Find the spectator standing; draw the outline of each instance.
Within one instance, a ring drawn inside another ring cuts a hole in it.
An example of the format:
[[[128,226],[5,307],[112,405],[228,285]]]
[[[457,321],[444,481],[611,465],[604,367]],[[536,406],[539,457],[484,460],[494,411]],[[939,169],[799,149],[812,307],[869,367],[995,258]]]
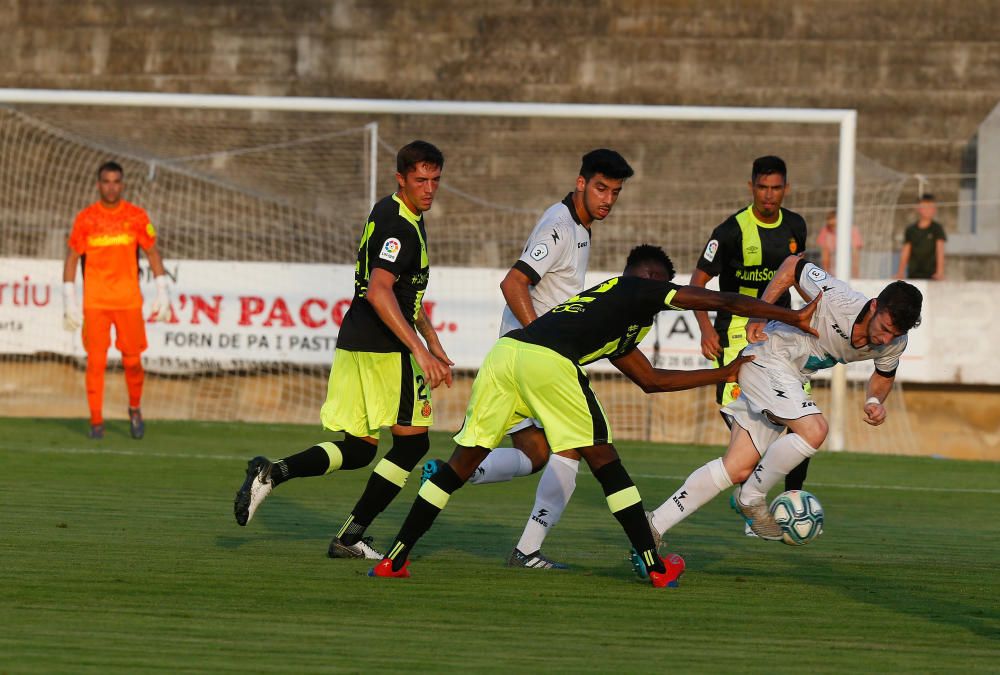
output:
[[[827,213],[825,224],[818,234],[817,239],[817,246],[821,252],[821,266],[824,270],[831,271],[835,269],[836,242],[836,235],[837,219],[835,210],[831,210]],[[858,228],[852,225],[851,232],[851,277],[857,279],[860,275],[860,250],[863,246],[863,241]]]
[[[926,193],[921,196],[917,209],[918,220],[906,228],[896,278],[944,280],[944,246],[947,238],[943,226],[933,218],[938,211],[933,194]]]

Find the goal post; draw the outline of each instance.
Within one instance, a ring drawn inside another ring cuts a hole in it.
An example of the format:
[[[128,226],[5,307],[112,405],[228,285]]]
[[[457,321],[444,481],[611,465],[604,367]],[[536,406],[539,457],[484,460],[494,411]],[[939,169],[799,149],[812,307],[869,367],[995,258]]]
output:
[[[351,119],[377,117],[429,119],[437,117],[454,118],[495,118],[499,120],[527,120],[529,125],[538,120],[593,120],[617,123],[684,123],[690,125],[725,123],[756,125],[798,125],[834,127],[837,131],[835,200],[838,223],[835,275],[846,280],[851,276],[851,227],[855,217],[856,111],[845,109],[762,108],[697,106],[527,103],[474,101],[431,101],[153,93],[15,89],[0,89],[0,106],[31,111],[37,106],[49,108],[196,110],[205,111],[244,111],[252,115],[263,112],[340,116]],[[384,192],[391,185],[384,180],[393,173],[383,159],[381,177],[377,168],[380,152],[386,155],[387,138],[400,139],[402,122],[391,125],[398,134],[385,134],[378,121],[370,120],[360,122],[368,137],[363,150],[368,173],[362,177],[358,189],[368,207],[378,198],[380,181]],[[847,440],[843,424],[846,416],[847,378],[839,365],[831,386],[831,434],[827,445],[834,450],[844,449]],[[639,226],[630,224],[644,217],[638,209],[631,219],[620,206],[611,218],[638,232]],[[502,124],[489,132],[502,139],[511,131]],[[822,212],[821,197],[808,204],[814,216]],[[518,222],[526,222],[525,213],[539,209],[506,209],[516,213]],[[691,232],[691,240],[703,243],[708,230]],[[489,203],[489,194],[476,194],[474,203]],[[512,219],[497,215],[497,227],[505,227]],[[479,161],[503,163],[503,157],[483,157]],[[522,239],[528,231],[508,234],[510,240]],[[725,209],[719,200],[709,206],[714,209]],[[504,153],[502,141],[494,152]],[[471,160],[463,160],[463,166],[472,166]],[[578,147],[577,157],[588,148]],[[646,187],[647,195],[656,188]]]

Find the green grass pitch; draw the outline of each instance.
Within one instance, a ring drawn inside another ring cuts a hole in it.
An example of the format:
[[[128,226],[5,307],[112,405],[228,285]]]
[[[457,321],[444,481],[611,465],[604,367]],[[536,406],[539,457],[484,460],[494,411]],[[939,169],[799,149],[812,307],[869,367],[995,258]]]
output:
[[[685,556],[689,568],[678,589],[656,590],[634,578],[625,558],[626,539],[607,510],[597,482],[583,468],[573,502],[546,544],[545,552],[572,565],[570,572],[508,570],[503,564],[531,507],[537,476],[500,485],[464,487],[415,551],[409,581],[368,578],[369,562],[327,559],[327,543],[361,492],[368,470],[294,481],[276,490],[245,529],[234,524],[231,502],[251,455],[280,457],[330,437],[314,427],[149,421],[144,441],[128,439],[125,422],[110,422],[104,441],[87,441],[84,421],[0,419],[0,514],[0,672],[363,672],[367,671],[732,672],[996,672],[1000,646],[1000,535],[995,510],[1000,464],[824,453],[814,459],[807,486],[826,507],[826,533],[802,549],[748,539],[722,496],[669,533],[669,549]],[[661,503],[691,470],[719,454],[720,448],[621,443],[619,449],[649,508]],[[379,546],[390,543],[416,493],[417,475],[370,530]],[[434,433],[431,457],[451,454],[449,436]]]

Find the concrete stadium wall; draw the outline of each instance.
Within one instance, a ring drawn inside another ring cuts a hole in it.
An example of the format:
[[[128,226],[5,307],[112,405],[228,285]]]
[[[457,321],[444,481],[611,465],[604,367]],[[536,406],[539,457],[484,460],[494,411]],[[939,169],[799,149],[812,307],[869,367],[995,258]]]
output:
[[[859,109],[859,151],[906,173],[951,173],[963,170],[962,156],[977,127],[1000,98],[1000,4],[990,0],[956,0],[946,3],[845,0],[805,0],[764,10],[760,3],[721,0],[705,3],[682,0],[589,0],[584,2],[445,0],[431,4],[365,0],[243,0],[238,3],[201,2],[193,0],[2,0],[0,22],[6,38],[0,45],[0,86],[372,97],[774,106],[849,107]]]

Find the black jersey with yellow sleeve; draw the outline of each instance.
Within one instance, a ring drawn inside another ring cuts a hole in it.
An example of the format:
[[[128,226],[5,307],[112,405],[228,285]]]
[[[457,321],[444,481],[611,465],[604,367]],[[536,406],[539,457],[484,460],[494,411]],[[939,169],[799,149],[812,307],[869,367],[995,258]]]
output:
[[[801,253],[805,250],[806,234],[806,222],[800,215],[784,208],[779,208],[779,217],[775,223],[764,223],[756,218],[751,205],[729,217],[715,228],[697,263],[697,267],[711,276],[719,276],[719,291],[738,293],[759,299],[781,263],[791,254]],[[717,313],[716,328],[721,337],[729,326],[732,315],[728,312],[721,310]],[[785,292],[775,304],[790,307],[790,293]]]
[[[369,280],[374,269],[383,268],[394,275],[393,293],[406,320],[413,326],[421,309],[421,304],[429,279],[429,264],[427,252],[425,225],[422,216],[411,212],[396,194],[381,199],[374,207],[366,223],[360,242],[355,269],[355,291],[351,305],[345,316],[338,336],[337,347],[342,350],[372,352],[407,352],[407,348],[379,317],[367,299]]]
[[[524,328],[512,331],[505,336],[523,342],[544,346],[580,365],[585,365],[603,358],[614,359],[631,352],[649,331],[658,312],[678,308],[670,304],[679,287],[671,282],[657,281],[631,276],[612,278],[577,295],[556,306]]]

